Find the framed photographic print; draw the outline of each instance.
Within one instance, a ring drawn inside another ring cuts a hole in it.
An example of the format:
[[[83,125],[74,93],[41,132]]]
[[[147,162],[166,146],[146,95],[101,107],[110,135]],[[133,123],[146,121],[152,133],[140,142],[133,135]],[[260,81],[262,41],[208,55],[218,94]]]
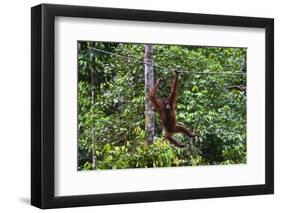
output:
[[[266,194],[272,194],[274,190],[274,27],[273,19],[265,18],[229,16],[171,12],[43,4],[31,8],[31,37],[32,41],[31,86],[32,133],[31,142],[31,204],[41,208],[50,208],[144,202]]]

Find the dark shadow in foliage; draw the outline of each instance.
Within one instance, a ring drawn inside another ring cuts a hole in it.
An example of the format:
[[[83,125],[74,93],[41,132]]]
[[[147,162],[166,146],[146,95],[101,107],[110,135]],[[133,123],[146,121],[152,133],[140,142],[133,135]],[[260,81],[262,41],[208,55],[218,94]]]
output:
[[[82,170],[83,169],[83,165],[91,160],[88,159],[91,159],[92,155],[91,152],[87,151],[89,150],[83,149],[80,147],[79,148],[79,153],[78,158],[79,162],[77,163],[79,163],[78,170]]]
[[[202,157],[205,159],[206,163],[211,164],[218,164],[224,161],[225,160],[223,156],[223,145],[222,147],[223,142],[217,135],[213,134],[209,134],[205,136],[205,140],[204,141],[201,145],[200,149],[202,153]]]

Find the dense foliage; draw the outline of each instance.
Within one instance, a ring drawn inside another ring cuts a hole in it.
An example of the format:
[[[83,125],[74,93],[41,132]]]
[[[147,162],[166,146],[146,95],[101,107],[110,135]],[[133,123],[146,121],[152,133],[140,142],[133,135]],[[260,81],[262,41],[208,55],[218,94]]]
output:
[[[97,48],[122,55],[127,55],[143,60],[144,54],[144,45],[138,44],[104,43],[96,42],[78,42],[78,65],[79,71],[78,94],[78,146],[78,170],[105,169],[158,167],[201,165],[228,164],[246,163],[246,75],[232,74],[246,72],[246,48],[214,48],[167,45],[153,45],[153,62],[158,65],[192,72],[181,74],[178,87],[177,106],[177,120],[181,123],[194,129],[199,134],[199,139],[195,139],[193,147],[188,146],[188,138],[181,135],[175,135],[176,139],[182,143],[187,144],[186,148],[177,148],[167,142],[163,136],[163,130],[160,125],[159,117],[155,112],[155,133],[153,145],[147,145],[145,141],[144,86],[144,65],[136,62],[133,58],[127,59],[95,50]],[[154,67],[154,73],[155,79],[162,77],[163,81],[159,89],[159,96],[168,95],[170,83],[173,76],[171,71]],[[214,75],[209,72],[216,72]]]

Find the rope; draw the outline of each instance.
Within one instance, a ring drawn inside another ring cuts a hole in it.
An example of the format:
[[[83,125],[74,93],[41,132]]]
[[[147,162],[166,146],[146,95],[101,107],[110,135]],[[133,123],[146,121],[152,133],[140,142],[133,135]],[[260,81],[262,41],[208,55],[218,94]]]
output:
[[[209,74],[226,75],[246,75],[246,73],[242,72],[213,72],[209,71],[199,72],[183,70],[174,69],[174,68],[165,67],[160,65],[149,63],[146,62],[136,57],[132,56],[127,56],[115,53],[100,49],[92,47],[88,49],[91,49],[95,51],[100,52],[114,56],[128,60],[131,60],[137,62],[135,63],[143,64],[157,68],[158,68],[171,71],[172,72],[174,72],[176,70],[180,73],[185,73],[190,74],[188,73],[201,74]]]

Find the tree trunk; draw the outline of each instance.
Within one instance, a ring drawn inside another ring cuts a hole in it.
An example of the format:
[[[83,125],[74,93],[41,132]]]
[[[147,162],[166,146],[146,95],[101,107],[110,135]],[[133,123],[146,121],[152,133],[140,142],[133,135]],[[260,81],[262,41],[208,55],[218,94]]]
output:
[[[145,107],[146,127],[146,142],[149,144],[153,143],[154,131],[154,116],[153,118],[154,113],[152,109],[152,103],[149,97],[149,93],[151,89],[153,86],[154,80],[154,76],[152,62],[153,64],[152,55],[152,45],[148,44],[144,46],[145,48],[144,63],[145,61]]]
[[[92,133],[92,169],[95,170],[97,165],[96,160],[97,159],[96,152],[96,148],[95,131],[95,122],[93,118]],[[95,93],[94,88],[95,90],[94,83],[94,70],[92,67],[91,72],[91,98],[92,104],[91,111],[93,107],[93,106],[95,102]]]

